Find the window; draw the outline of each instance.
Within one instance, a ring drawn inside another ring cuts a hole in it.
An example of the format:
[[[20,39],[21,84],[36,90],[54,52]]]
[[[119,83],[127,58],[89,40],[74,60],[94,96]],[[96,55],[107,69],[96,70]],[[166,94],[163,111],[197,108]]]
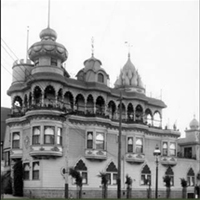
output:
[[[132,137],[128,137],[128,148],[127,149],[128,153],[133,153],[133,138]]]
[[[87,168],[85,164],[82,160],[78,160],[80,161],[76,164],[75,169],[75,170],[79,171],[82,178],[82,184],[87,184],[88,182],[88,177]],[[72,181],[75,182],[75,180]]]
[[[38,126],[34,127],[33,128],[32,142],[33,146],[35,144],[40,144],[40,127]]]
[[[54,144],[54,138],[55,132],[55,128],[51,126],[45,126],[44,129],[44,144]]]
[[[174,173],[171,167],[168,167],[167,171],[166,171],[165,175],[170,177],[171,186],[174,186]]]
[[[92,149],[93,147],[93,133],[91,132],[87,132],[87,149]]]
[[[107,179],[108,181],[108,185],[117,185],[117,178],[118,174],[117,173],[117,169],[114,163],[112,162],[111,162],[106,170]]]
[[[57,66],[57,60],[55,58],[51,58],[51,65],[53,66]]]
[[[143,139],[141,138],[136,138],[136,153],[143,153]]]
[[[170,143],[170,156],[176,156],[176,147],[175,143]]]
[[[34,180],[39,180],[39,162],[34,162],[33,165],[32,178]]]
[[[190,186],[194,186],[195,184],[195,174],[192,168],[191,167],[187,174],[187,185]]]
[[[10,151],[6,151],[4,154],[5,166],[6,168],[6,166],[10,166]]]
[[[96,149],[100,150],[104,150],[104,134],[102,133],[97,133],[96,136]]]
[[[30,172],[30,167],[29,163],[24,163],[24,180],[29,180]]]
[[[146,165],[145,165],[141,173],[141,185],[151,185],[151,172],[148,166]]]
[[[163,142],[163,156],[167,156],[168,154],[168,143],[167,142]]]
[[[20,146],[20,133],[19,132],[15,132],[14,131],[13,136],[12,148],[19,148]]]
[[[58,127],[57,132],[57,144],[62,145],[62,128]]]
[[[104,83],[104,78],[103,74],[99,73],[98,76],[98,82]]]
[[[187,147],[185,148],[184,149],[184,157],[187,158],[191,159],[192,157],[192,147]]]

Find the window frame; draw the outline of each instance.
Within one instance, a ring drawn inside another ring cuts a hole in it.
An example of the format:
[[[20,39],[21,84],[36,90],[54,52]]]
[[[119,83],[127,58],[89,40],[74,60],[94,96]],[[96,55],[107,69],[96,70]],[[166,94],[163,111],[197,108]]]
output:
[[[20,149],[20,140],[21,136],[20,138],[20,132],[18,131],[14,131],[16,132],[12,132],[12,148],[15,149]],[[19,139],[14,139],[14,134],[17,134],[19,137]]]
[[[32,145],[40,145],[41,143],[41,139],[40,141],[41,135],[41,126],[33,126],[32,129]],[[39,132],[39,136],[38,134],[34,134],[34,130],[35,128],[39,128],[40,134]],[[35,142],[36,139],[37,142]]]
[[[30,163],[23,163],[24,166],[23,177],[24,180],[30,180],[30,167]],[[29,168],[29,170],[25,170],[26,166],[28,166]]]
[[[134,151],[134,137],[130,136],[128,136],[127,139],[127,153],[133,153]],[[129,139],[132,139],[132,145],[130,144],[129,143]],[[130,148],[129,149],[129,147],[130,147]]]
[[[98,73],[97,77],[97,81],[100,83],[104,83],[104,77],[103,73]]]
[[[55,130],[56,126],[46,125],[45,125],[43,130],[44,142],[43,140],[44,145],[54,145],[55,143]],[[53,132],[53,136],[52,134],[45,134],[45,130],[48,128],[52,128]],[[47,142],[48,140],[47,139],[49,136],[49,142]]]
[[[140,181],[140,185],[143,186],[149,186],[149,183],[146,183],[145,180],[148,179],[148,181],[150,176],[150,186],[152,183],[152,176],[151,178],[152,175],[148,173],[141,173]],[[143,181],[142,176],[144,176],[144,180]],[[144,181],[143,183],[141,182]]]
[[[187,186],[190,187],[194,187],[195,185],[195,176],[187,175]],[[193,182],[193,184],[190,183]],[[188,181],[188,179],[189,179],[189,180]]]
[[[39,161],[32,162],[32,180],[40,180],[40,164]],[[39,169],[36,170],[34,170],[34,164],[36,165],[36,164],[38,164],[38,167]],[[37,173],[39,173],[37,174]],[[37,176],[36,175],[37,175]],[[36,176],[36,177],[35,177]]]
[[[56,137],[56,143],[57,145],[61,145],[62,147],[63,141],[63,129],[61,127],[57,127],[57,131],[55,132],[57,132]],[[60,130],[60,135],[58,134],[59,132],[59,128]]]
[[[168,156],[168,148],[169,146],[167,141],[163,141],[162,144],[162,156]],[[164,147],[164,143],[166,143],[167,147],[165,149]],[[165,153],[165,151],[166,151],[166,152]]]
[[[112,172],[106,171],[107,178],[108,182],[108,185],[115,185],[113,186],[117,185],[117,179],[118,173],[116,172]],[[115,181],[114,177],[116,177],[116,179]],[[116,183],[115,182],[116,180]]]
[[[143,138],[141,137],[136,136],[135,143],[135,149],[135,153],[139,154],[143,154],[143,150],[144,146]],[[140,145],[136,144],[137,143],[137,139],[141,139],[142,143],[142,145]],[[141,152],[137,152],[137,148],[139,147],[141,148],[139,148]]]
[[[176,142],[170,142],[169,148],[169,152],[170,156],[176,156],[177,151]],[[174,144],[175,148],[176,149],[171,149],[171,145]],[[174,151],[174,153],[173,154],[170,152]]]

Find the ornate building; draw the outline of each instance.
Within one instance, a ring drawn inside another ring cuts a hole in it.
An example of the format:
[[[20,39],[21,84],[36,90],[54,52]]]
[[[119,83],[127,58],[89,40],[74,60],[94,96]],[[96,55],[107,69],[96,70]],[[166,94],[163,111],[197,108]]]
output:
[[[132,197],[146,197],[148,185],[145,180],[149,178],[154,193],[156,165],[153,153],[157,144],[161,152],[159,163],[158,192],[159,197],[165,197],[165,186],[163,182],[163,176],[167,175],[171,176],[172,197],[181,197],[181,189],[180,178],[187,178],[191,181],[188,187],[188,193],[194,193],[194,185],[199,183],[197,177],[199,170],[199,141],[192,140],[199,136],[199,129],[195,124],[195,130],[186,130],[187,138],[179,140],[180,132],[176,130],[162,129],[162,109],[166,108],[164,101],[146,96],[141,77],[132,62],[129,54],[128,59],[115,83],[115,88],[108,87],[109,76],[101,66],[102,62],[93,55],[84,62],[84,66],[77,74],[76,79],[72,78],[63,66],[68,57],[68,53],[65,47],[56,41],[57,35],[55,31],[48,27],[40,33],[40,41],[32,45],[28,51],[30,60],[20,60],[15,62],[13,66],[13,81],[7,93],[11,98],[12,106],[11,117],[6,120],[6,128],[4,148],[4,154],[10,154],[11,171],[15,161],[22,160],[24,168],[24,195],[28,197],[31,191],[33,197],[63,197],[66,180],[65,170],[72,166],[81,173],[83,180],[83,197],[101,197],[101,181],[97,174],[106,171],[108,179],[108,197],[117,197],[117,180],[118,139],[120,111],[120,92],[122,96],[122,133],[121,164],[122,197],[125,197],[125,178],[127,174],[133,179],[132,192]],[[70,195],[75,197],[76,191],[76,186],[71,176],[68,177]]]

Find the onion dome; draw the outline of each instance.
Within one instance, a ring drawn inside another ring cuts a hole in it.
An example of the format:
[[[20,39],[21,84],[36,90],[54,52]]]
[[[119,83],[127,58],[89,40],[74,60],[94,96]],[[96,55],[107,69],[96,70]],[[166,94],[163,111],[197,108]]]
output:
[[[136,87],[143,88],[143,84],[140,76],[138,72],[135,67],[131,61],[130,56],[130,54],[128,54],[128,59],[126,63],[122,69],[119,76],[116,81],[115,84],[115,88],[124,87]]]
[[[52,29],[48,27],[48,28],[45,29],[41,31],[40,36],[41,40],[45,40],[50,39],[54,41],[57,39],[57,33]]]
[[[191,130],[192,129],[195,130],[193,129],[198,129],[199,125],[199,123],[196,119],[194,115],[194,118],[190,123],[189,125]]]
[[[63,45],[56,42],[57,37],[57,33],[52,29],[48,27],[48,28],[45,29],[41,31],[40,35],[41,41],[39,42],[34,43],[29,49],[28,52],[29,58],[34,62],[40,57],[44,56],[48,56],[52,58],[60,59],[62,63],[67,60],[68,54],[67,50],[66,49]]]

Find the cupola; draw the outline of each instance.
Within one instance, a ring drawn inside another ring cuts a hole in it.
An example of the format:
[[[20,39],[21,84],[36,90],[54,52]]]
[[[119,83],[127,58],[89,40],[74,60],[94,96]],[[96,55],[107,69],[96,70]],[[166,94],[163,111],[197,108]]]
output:
[[[191,121],[189,125],[191,130],[195,130],[199,128],[199,122],[196,120],[195,115],[192,121]]]
[[[138,72],[135,67],[131,61],[130,56],[130,52],[128,55],[128,59],[126,63],[123,67],[118,78],[117,79],[115,83],[115,88],[124,88],[128,91],[134,91],[143,93],[145,92],[141,78]]]

